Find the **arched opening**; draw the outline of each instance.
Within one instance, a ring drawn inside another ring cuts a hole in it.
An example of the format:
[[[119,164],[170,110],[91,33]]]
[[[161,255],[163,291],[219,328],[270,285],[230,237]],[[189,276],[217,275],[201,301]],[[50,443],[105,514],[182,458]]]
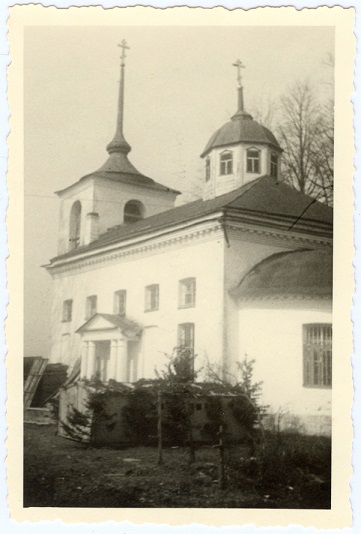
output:
[[[143,205],[140,201],[134,200],[130,200],[125,204],[124,211],[124,224],[133,223],[144,218],[144,214],[145,210]]]
[[[75,201],[71,209],[70,215],[69,234],[69,250],[75,249],[79,246],[80,242],[81,217],[81,205],[80,201]]]

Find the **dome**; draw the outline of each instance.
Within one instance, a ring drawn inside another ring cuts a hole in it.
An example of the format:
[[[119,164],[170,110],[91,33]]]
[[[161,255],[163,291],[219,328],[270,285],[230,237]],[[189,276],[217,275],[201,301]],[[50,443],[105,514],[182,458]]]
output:
[[[275,298],[299,297],[308,298],[332,298],[332,250],[301,250],[277,253],[265,259],[251,269],[243,278],[233,294],[240,299]]]
[[[213,148],[238,144],[242,142],[247,143],[258,143],[270,145],[280,151],[282,150],[275,137],[271,131],[254,120],[251,115],[243,111],[239,111],[231,118],[233,119],[225,124],[213,134],[200,157],[203,157],[207,155]]]

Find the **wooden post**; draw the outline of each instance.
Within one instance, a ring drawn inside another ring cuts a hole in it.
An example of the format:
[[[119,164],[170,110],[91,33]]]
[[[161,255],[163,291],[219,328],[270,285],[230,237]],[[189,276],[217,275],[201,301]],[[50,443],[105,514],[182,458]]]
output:
[[[220,425],[219,430],[219,485],[221,489],[225,489],[225,474],[224,453],[223,432],[223,425]]]
[[[162,397],[160,389],[158,392],[157,401],[158,424],[157,426],[158,432],[158,465],[162,465],[163,464],[162,443]]]

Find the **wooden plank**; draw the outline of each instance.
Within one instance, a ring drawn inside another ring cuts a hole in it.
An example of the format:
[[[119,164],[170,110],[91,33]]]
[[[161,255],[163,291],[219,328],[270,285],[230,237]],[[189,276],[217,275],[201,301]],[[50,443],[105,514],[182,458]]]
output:
[[[27,379],[24,386],[24,409],[30,407],[31,403],[40,380],[48,363],[48,359],[45,359],[41,357],[37,357],[34,362],[32,366]]]

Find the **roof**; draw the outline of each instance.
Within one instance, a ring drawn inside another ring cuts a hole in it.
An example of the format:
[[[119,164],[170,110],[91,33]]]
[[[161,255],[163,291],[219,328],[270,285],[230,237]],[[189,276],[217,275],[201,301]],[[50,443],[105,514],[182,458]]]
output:
[[[90,325],[95,319],[99,317],[104,319],[115,327],[119,328],[123,331],[127,331],[131,330],[136,333],[140,332],[143,328],[137,323],[127,318],[123,315],[115,315],[103,313],[96,313],[81,326],[75,333],[79,333],[87,330]]]
[[[279,150],[282,150],[277,140],[271,131],[254,120],[253,120],[252,116],[245,112],[239,112],[231,118],[233,119],[226,123],[213,134],[201,155],[202,158],[207,155],[213,148],[237,144],[241,142],[266,144],[274,147]]]
[[[332,250],[317,249],[315,250],[302,250],[278,253],[267,258],[256,265],[245,275],[236,289],[231,294],[239,299],[282,298],[292,297],[315,298],[332,298]]]
[[[225,213],[229,211],[233,213],[274,217],[279,216],[286,220],[290,228],[299,229],[300,225],[305,222],[320,224],[327,227],[327,231],[332,231],[333,209],[304,194],[300,193],[284,183],[276,181],[273,177],[263,176],[233,191],[206,201],[198,200],[160,213],[128,225],[121,225],[113,227],[88,245],[79,247],[50,261],[76,256],[86,251],[91,251],[135,237],[144,235],[155,231],[191,221],[221,211]]]
[[[126,154],[119,152],[111,152],[109,156],[104,164],[96,171],[82,177],[77,183],[81,182],[92,177],[97,177],[118,182],[144,186],[161,191],[165,191],[180,195],[180,192],[176,190],[163,185],[144,175],[137,170],[127,158]],[[70,187],[57,191],[57,194],[61,194],[74,185],[73,183]]]

